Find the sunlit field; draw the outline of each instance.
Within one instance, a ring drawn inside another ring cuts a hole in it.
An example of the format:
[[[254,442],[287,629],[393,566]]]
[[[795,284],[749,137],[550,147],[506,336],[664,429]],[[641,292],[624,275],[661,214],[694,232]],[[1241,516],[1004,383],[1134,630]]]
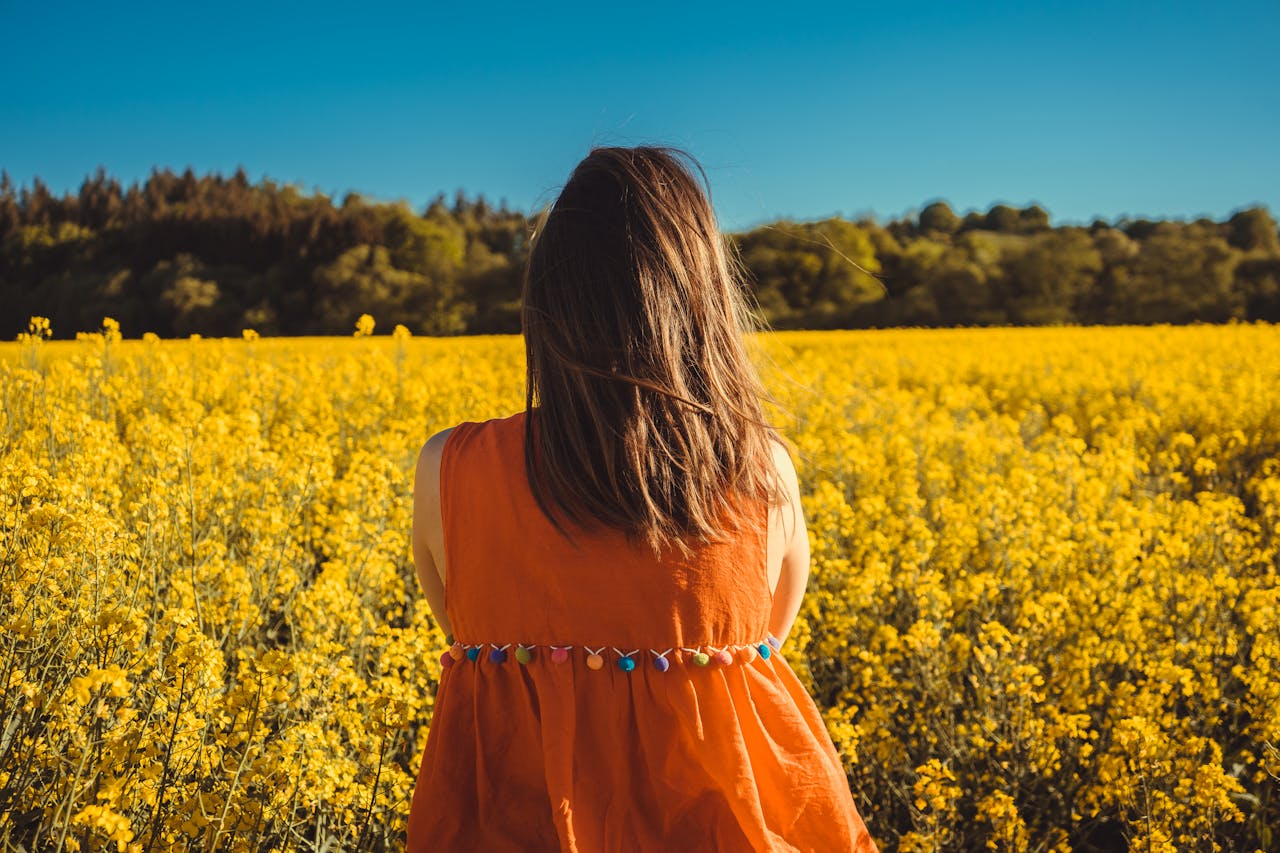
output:
[[[1274,325],[789,332],[757,338],[759,365],[780,405],[768,411],[793,445],[813,542],[809,594],[782,655],[812,690],[843,756],[859,809],[883,850],[1275,850],[1280,828],[1280,337]],[[445,644],[417,585],[410,549],[412,475],[417,453],[429,434],[458,422],[504,416],[524,408],[524,344],[518,336],[436,339],[384,333],[366,318],[352,339],[121,340],[113,322],[72,342],[46,342],[40,329],[0,350],[0,850],[400,850]]]

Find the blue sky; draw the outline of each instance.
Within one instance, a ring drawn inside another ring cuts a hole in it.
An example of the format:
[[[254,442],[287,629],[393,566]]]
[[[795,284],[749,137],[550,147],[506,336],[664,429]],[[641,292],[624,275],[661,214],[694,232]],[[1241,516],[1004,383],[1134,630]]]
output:
[[[1262,203],[1280,216],[1280,3],[935,3],[533,4],[219,3],[16,3],[0,0],[0,166],[21,186],[38,176],[58,192],[73,190],[100,165],[126,184],[146,177],[154,166],[229,174],[242,164],[248,173],[340,198],[349,189],[379,200],[405,199],[420,209],[436,192],[477,194],[527,212],[552,201],[576,162],[595,144],[665,143],[688,148],[706,168],[721,227],[736,231],[779,218],[810,220],[832,215],[897,218],[941,197],[962,213],[997,203],[1043,205],[1057,224],[1120,217],[1223,218],[1238,208]]]

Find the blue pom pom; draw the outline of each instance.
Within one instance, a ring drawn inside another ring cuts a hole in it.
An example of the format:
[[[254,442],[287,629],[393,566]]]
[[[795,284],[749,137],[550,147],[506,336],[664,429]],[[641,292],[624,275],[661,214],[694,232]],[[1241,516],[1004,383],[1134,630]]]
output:
[[[624,671],[632,671],[635,667],[635,661],[629,657],[623,657],[618,660],[618,667]]]
[[[761,643],[758,647],[759,654],[764,659],[769,659],[771,652],[771,647],[766,643]]]
[[[656,657],[654,663],[655,667],[660,671],[664,672],[667,671],[670,665],[669,661],[664,657]]]
[[[478,660],[480,650],[477,646],[476,648],[467,649],[467,656],[470,661],[474,661]]]
[[[507,652],[503,649],[498,649],[494,648],[489,654],[489,660],[494,663],[503,663],[507,657]]]

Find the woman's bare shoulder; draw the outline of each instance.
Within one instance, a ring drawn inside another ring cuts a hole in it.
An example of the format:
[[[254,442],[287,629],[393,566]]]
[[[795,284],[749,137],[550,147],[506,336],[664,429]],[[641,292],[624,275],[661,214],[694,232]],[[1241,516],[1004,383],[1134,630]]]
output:
[[[443,448],[450,434],[457,426],[438,431],[428,438],[418,453],[416,478],[417,476],[419,484],[434,483],[438,477]]]
[[[776,436],[771,436],[771,447],[774,464],[788,492],[798,491],[798,476],[790,450],[784,440]]]
[[[464,420],[450,427],[438,431],[430,436],[419,451],[417,466],[420,474],[425,474],[433,479],[438,476],[441,458],[446,444],[453,433],[465,427],[468,431],[468,437],[484,429],[492,430],[501,426],[514,425],[521,422],[517,419],[524,415],[524,411],[502,418],[492,418],[480,421]],[[463,440],[461,434],[458,439]]]
[[[423,447],[423,452],[429,452],[439,454],[447,440],[449,435],[458,427],[456,425],[438,431],[429,437]]]

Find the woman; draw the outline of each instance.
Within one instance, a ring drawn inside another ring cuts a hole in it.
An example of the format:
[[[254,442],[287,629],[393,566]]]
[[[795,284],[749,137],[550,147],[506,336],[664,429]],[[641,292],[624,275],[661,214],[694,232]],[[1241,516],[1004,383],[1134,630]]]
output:
[[[808,577],[808,542],[794,465],[763,411],[764,390],[746,350],[753,329],[740,267],[728,257],[708,199],[678,148],[594,148],[578,166],[535,231],[523,285],[523,329],[527,359],[526,410],[501,418],[466,422],[432,436],[420,453],[415,480],[413,551],[424,592],[449,641],[408,822],[408,850],[515,851],[877,850],[854,804],[845,771],[816,706],[778,650],[796,618]]]

